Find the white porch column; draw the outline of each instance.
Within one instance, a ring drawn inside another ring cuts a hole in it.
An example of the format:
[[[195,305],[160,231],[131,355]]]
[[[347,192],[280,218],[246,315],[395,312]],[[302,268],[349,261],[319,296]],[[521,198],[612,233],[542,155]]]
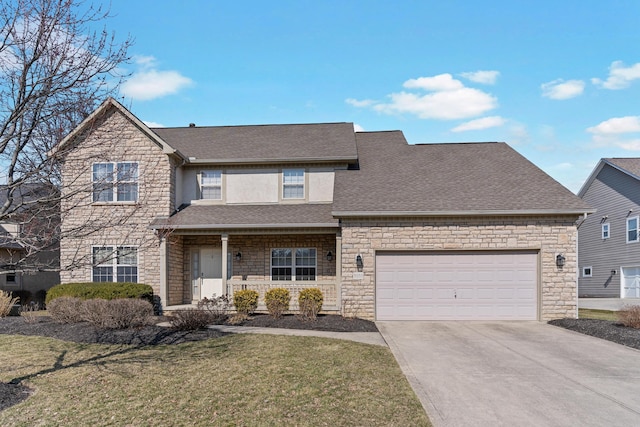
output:
[[[229,290],[227,288],[228,266],[228,235],[223,233],[221,237],[222,245],[222,288],[224,294],[229,294]]]
[[[163,235],[159,235],[159,258],[160,258],[159,262],[160,272],[159,295],[161,303],[164,308],[170,304],[169,300],[168,283],[168,258],[167,254],[168,250],[167,237]]]
[[[341,232],[336,233],[336,251],[335,249],[336,257],[336,274],[337,298],[336,302],[340,313],[344,312],[343,311],[342,306],[342,288],[341,284],[342,280],[342,241]]]

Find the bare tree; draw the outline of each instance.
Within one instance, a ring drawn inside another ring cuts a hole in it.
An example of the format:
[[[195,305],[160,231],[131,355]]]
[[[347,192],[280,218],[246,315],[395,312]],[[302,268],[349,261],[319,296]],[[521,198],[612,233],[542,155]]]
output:
[[[17,221],[23,224],[22,232],[12,238],[24,249],[17,268],[23,271],[43,266],[29,266],[37,253],[53,248],[60,239],[60,208],[63,195],[60,188],[60,159],[65,153],[58,151],[52,157],[51,150],[107,97],[115,93],[126,76],[122,74],[120,66],[128,61],[127,52],[133,41],[129,38],[119,42],[102,25],[109,17],[109,10],[76,0],[4,0],[0,5],[0,166],[6,182],[0,186],[0,223]]]

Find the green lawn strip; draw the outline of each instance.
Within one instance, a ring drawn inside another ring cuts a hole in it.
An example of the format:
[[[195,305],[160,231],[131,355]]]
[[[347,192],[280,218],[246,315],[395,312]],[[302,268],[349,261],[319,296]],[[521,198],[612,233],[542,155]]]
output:
[[[28,400],[0,412],[0,426],[80,426],[95,425],[176,426],[223,425],[256,426],[280,425],[429,426],[429,422],[419,402],[389,350],[383,347],[323,338],[252,335],[233,335],[218,339],[168,346],[151,346],[139,348],[127,346],[83,345],[39,337],[0,336],[0,382],[18,379],[36,391]]]
[[[580,308],[578,314],[579,318],[590,319],[606,320],[617,321],[618,319],[616,311],[594,309],[590,309]]]

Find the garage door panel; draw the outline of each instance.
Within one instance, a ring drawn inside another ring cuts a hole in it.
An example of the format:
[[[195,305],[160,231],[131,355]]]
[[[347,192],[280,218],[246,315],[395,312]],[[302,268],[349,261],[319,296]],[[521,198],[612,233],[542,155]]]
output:
[[[493,320],[535,320],[537,316],[537,252],[494,252],[488,253],[476,252],[456,253],[379,254],[376,259],[376,307],[378,320]]]

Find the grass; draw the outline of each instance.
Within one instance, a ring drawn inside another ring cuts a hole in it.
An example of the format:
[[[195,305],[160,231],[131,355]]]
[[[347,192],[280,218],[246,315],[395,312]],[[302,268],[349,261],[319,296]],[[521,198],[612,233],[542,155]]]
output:
[[[578,317],[581,318],[592,319],[605,320],[618,321],[617,312],[606,310],[590,309],[580,308],[578,312]]]
[[[104,425],[143,426],[265,426],[281,425],[430,426],[428,418],[389,350],[383,347],[322,338],[254,335],[243,334],[179,345],[138,347],[76,344],[42,337],[0,336],[0,381],[19,380],[36,391],[28,400],[0,412],[0,426],[100,426]]]

